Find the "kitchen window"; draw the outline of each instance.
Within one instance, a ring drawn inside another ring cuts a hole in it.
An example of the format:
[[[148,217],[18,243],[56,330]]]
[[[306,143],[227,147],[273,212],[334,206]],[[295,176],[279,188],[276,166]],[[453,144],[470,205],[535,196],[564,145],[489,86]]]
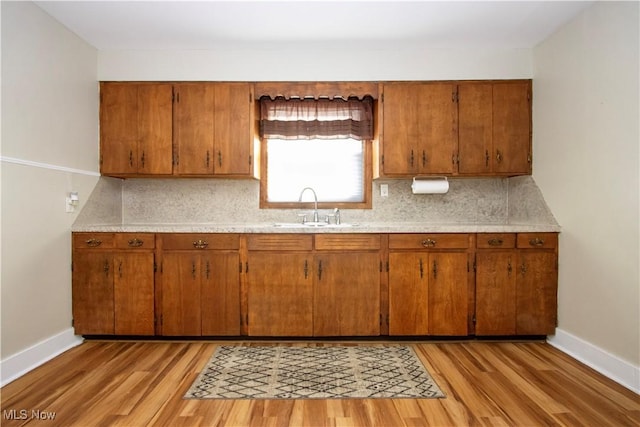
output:
[[[360,99],[353,97],[347,99],[337,98],[332,99],[296,98],[291,99],[262,97],[260,101],[260,133],[263,141],[261,177],[261,207],[272,208],[299,208],[301,191],[307,187],[312,187],[317,195],[319,208],[371,208],[371,141],[373,137],[373,100],[370,96]],[[310,202],[314,200],[306,195],[302,202]]]

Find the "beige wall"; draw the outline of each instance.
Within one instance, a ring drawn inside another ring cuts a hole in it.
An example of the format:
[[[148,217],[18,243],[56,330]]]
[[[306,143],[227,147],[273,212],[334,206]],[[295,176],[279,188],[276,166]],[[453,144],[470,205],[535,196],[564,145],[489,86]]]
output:
[[[65,197],[69,191],[78,191],[82,201],[86,200],[98,178],[89,173],[98,171],[98,116],[97,51],[82,41],[30,2],[1,2],[2,72],[2,160],[1,167],[2,213],[1,330],[1,359],[6,358],[71,327],[70,228],[77,214],[65,212]]]
[[[560,241],[559,300],[559,327],[564,330],[638,367],[640,362],[639,189],[639,115],[639,2],[598,2],[541,44],[534,51],[534,177],[563,230]]]

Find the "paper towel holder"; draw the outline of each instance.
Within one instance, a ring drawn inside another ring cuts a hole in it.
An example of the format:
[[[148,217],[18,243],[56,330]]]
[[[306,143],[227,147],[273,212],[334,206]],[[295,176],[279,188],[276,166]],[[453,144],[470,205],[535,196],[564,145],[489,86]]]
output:
[[[418,176],[413,178],[412,184],[411,186],[413,194],[443,194],[448,192],[449,188],[448,178],[445,176],[436,176],[422,177]],[[417,187],[423,187],[425,183],[430,183],[429,187],[432,189],[425,191],[417,191]]]

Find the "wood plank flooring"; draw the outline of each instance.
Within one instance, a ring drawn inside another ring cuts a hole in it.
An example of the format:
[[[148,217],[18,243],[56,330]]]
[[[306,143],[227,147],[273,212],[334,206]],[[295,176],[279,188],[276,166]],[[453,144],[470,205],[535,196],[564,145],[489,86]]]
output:
[[[220,342],[145,342],[90,341],[70,350],[1,389],[2,426],[220,426],[349,426],[384,427],[407,426],[531,426],[555,425],[578,426],[640,426],[640,397],[543,342],[465,342],[411,343],[422,361],[447,397],[443,399],[353,399],[331,400],[185,400],[181,398]],[[285,345],[333,345],[337,343],[317,343],[286,342]]]

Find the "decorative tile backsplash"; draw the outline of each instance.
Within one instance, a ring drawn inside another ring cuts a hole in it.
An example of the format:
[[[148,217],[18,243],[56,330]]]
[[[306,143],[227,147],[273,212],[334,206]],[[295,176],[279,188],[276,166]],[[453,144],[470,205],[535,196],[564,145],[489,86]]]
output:
[[[293,209],[259,209],[259,181],[238,179],[130,179],[124,180],[102,177],[75,224],[163,224],[214,223],[232,224],[237,223],[252,224],[270,222],[298,222],[297,214],[306,211]],[[451,178],[449,192],[445,194],[414,195],[411,191],[411,180],[376,180],[373,184],[373,194],[372,209],[342,209],[343,221],[377,223],[382,222],[494,224],[523,223],[556,223],[532,177],[526,176],[513,178]],[[379,184],[388,184],[389,196],[384,198],[380,196]],[[321,218],[325,210],[320,209]]]

